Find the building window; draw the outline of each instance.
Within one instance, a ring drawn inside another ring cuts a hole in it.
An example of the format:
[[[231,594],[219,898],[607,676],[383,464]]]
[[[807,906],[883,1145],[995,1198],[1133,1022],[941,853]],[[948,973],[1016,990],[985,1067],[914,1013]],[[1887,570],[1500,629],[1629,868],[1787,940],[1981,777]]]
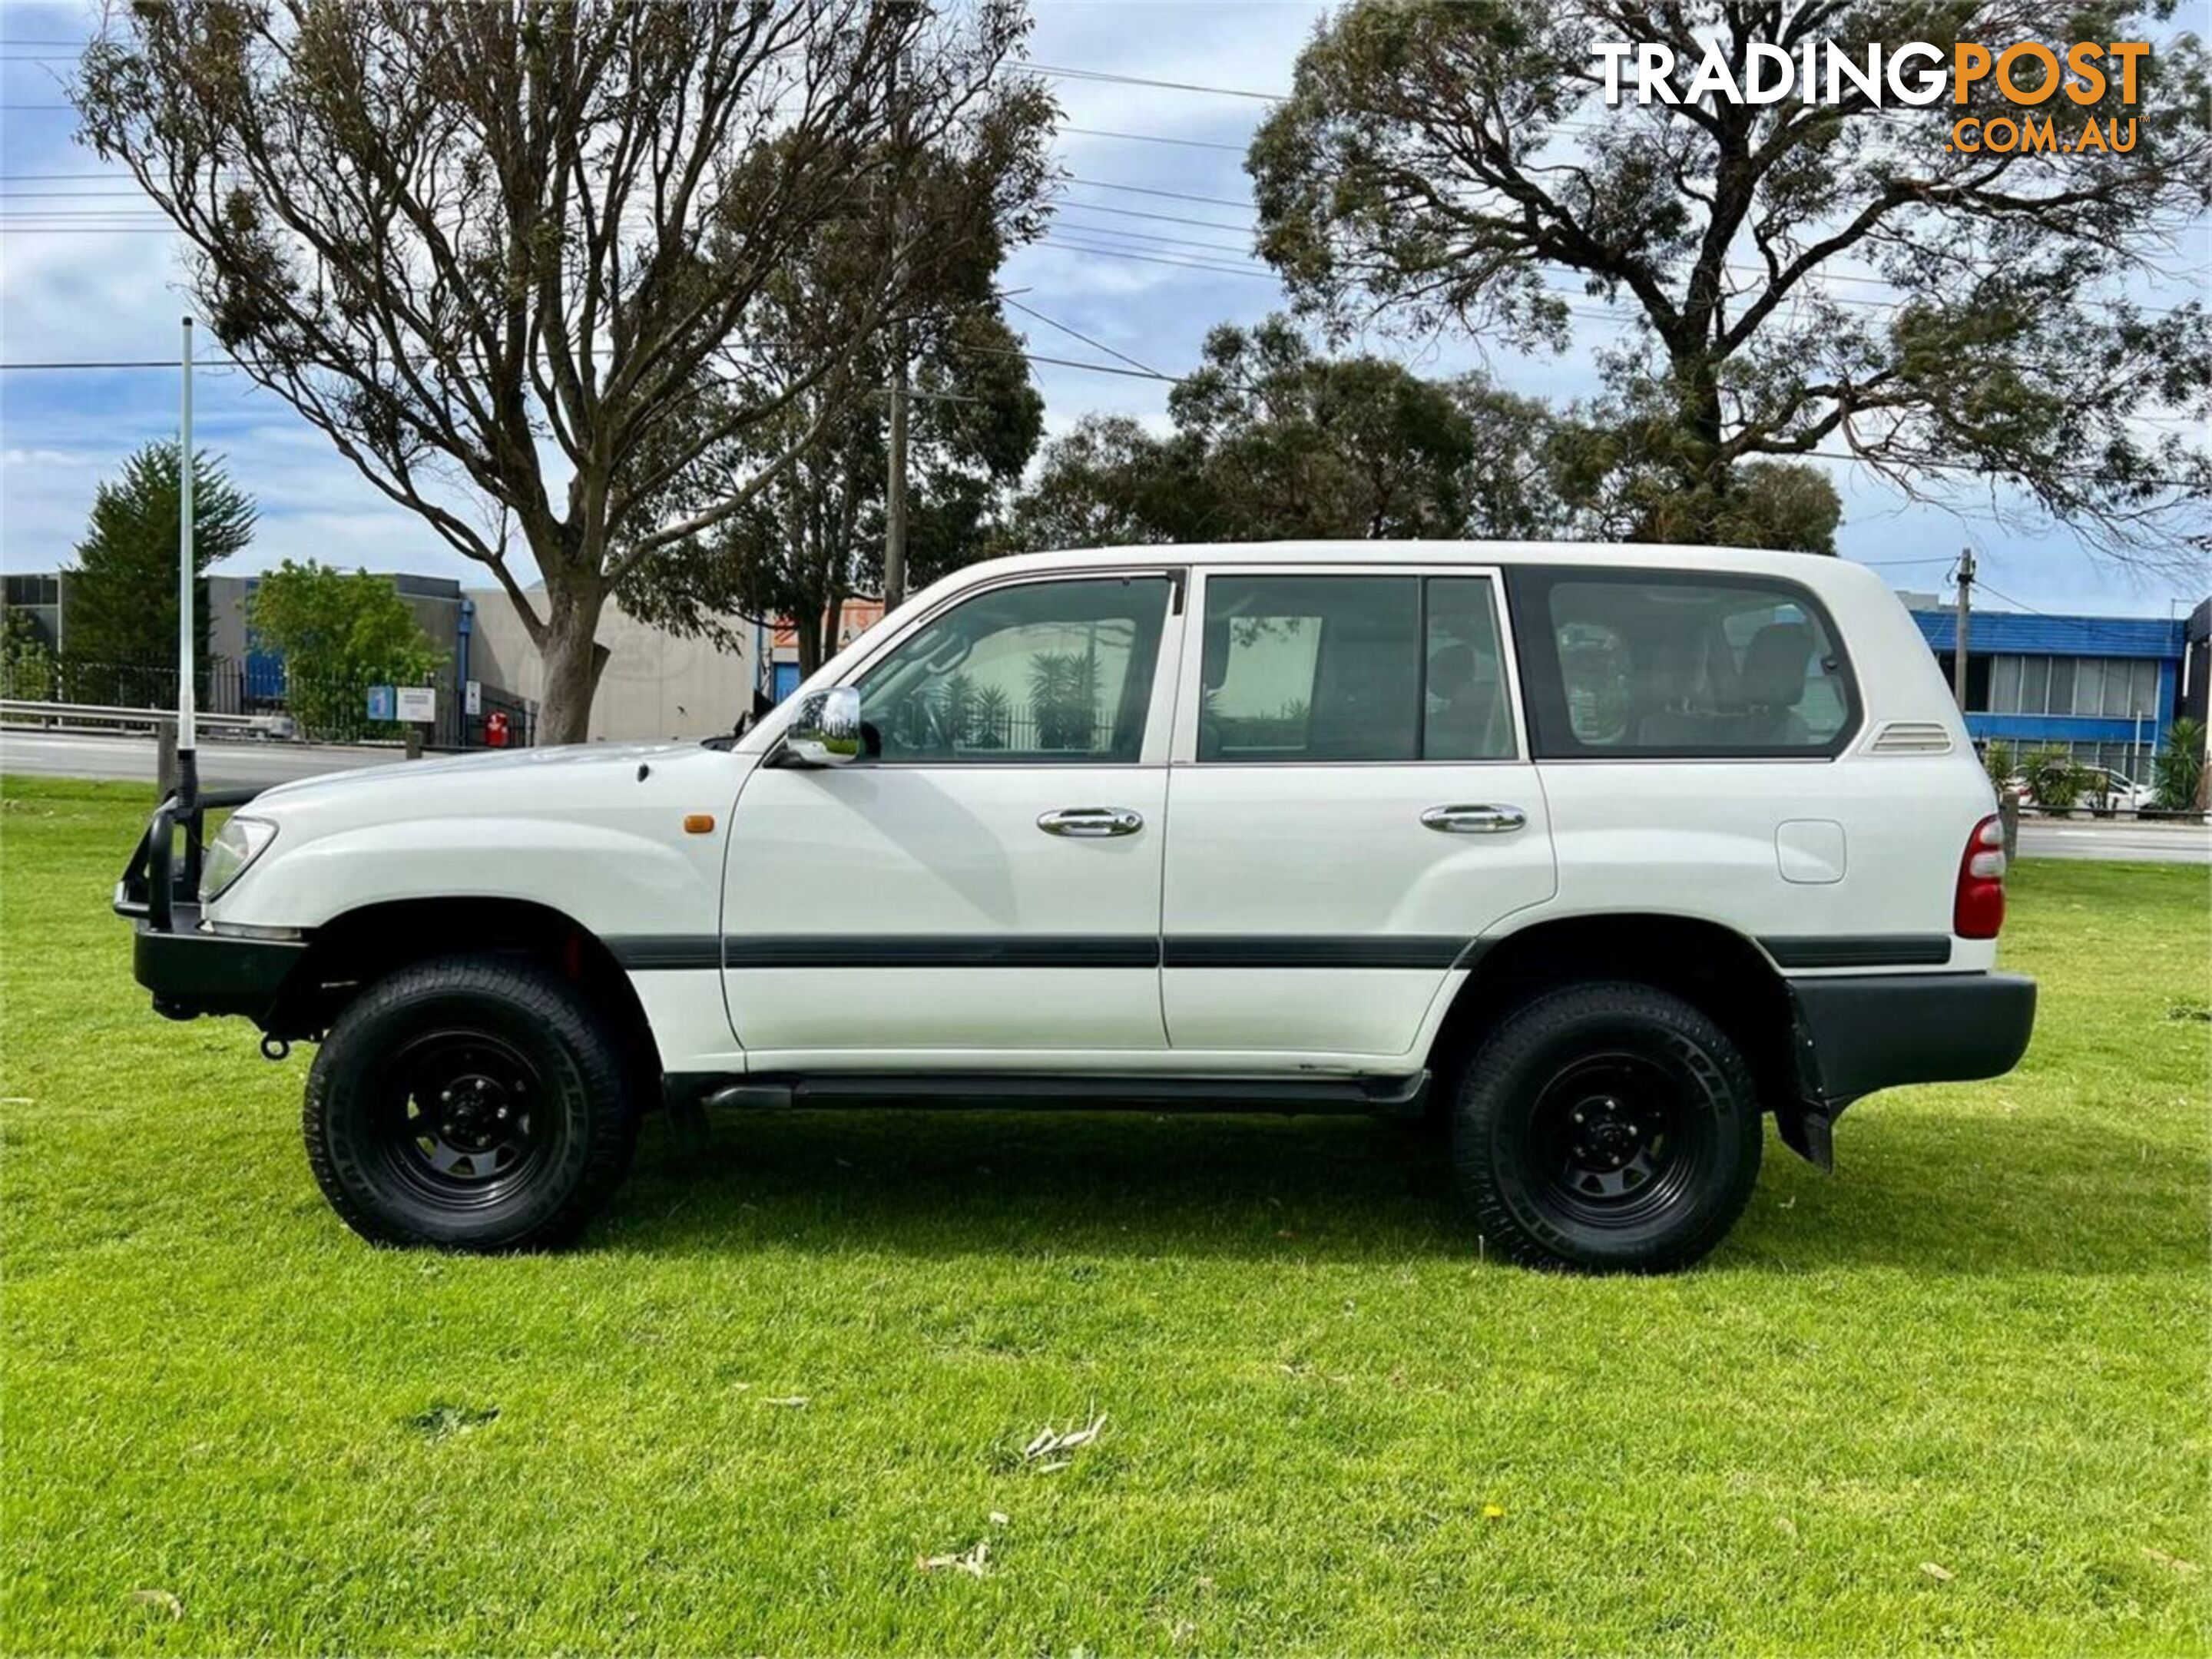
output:
[[[1999,654],[1993,660],[1987,712],[2085,717],[2154,719],[2157,714],[2158,664],[2151,659],[2059,658]]]

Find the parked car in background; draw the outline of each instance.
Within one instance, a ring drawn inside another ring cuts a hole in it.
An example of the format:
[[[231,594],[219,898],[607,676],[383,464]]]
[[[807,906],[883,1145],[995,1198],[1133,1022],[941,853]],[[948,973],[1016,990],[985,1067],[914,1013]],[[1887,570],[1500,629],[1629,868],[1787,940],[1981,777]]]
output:
[[[371,1240],[480,1249],[533,1246],[570,1237],[614,1191],[648,1107],[995,1106],[1438,1113],[1472,1231],[1516,1261],[1605,1270],[1680,1267],[1724,1237],[1753,1191],[1769,1113],[1789,1146],[1825,1166],[1837,1114],[1880,1088],[2004,1073],[2028,1041],[2035,987],[1995,969],[2005,867],[1990,787],[1914,623],[1873,573],[1838,561],[1768,552],[1595,544],[1293,544],[1060,552],[983,563],[945,578],[841,653],[751,731],[702,745],[604,746],[429,762],[284,786],[255,798],[205,842],[190,811],[182,859],[171,851],[177,804],[158,811],[117,901],[137,921],[136,971],[165,1014],[244,1013],[275,1041],[318,1042],[304,1113],[309,1159],[337,1212]]]

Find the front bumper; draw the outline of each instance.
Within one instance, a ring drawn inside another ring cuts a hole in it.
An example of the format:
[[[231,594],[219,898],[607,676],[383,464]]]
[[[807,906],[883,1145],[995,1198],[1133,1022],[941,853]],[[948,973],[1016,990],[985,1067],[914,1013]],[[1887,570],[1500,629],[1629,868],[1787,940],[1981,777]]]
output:
[[[1990,973],[1845,975],[1790,979],[1800,1099],[1797,1111],[1783,1115],[1781,1127],[1794,1148],[1825,1169],[1831,1164],[1830,1131],[1833,1118],[1855,1099],[1880,1089],[1911,1084],[1980,1079],[2002,1075],[2018,1064],[2032,1036],[2037,999],[2036,983],[2025,976]]]
[[[204,931],[197,896],[204,842],[204,811],[243,805],[258,791],[204,792],[189,809],[172,797],[160,804],[117,885],[112,908],[135,922],[134,977],[152,993],[155,1009],[170,1018],[186,1019],[203,1014],[244,1014],[266,1028],[284,988],[307,949],[304,939],[245,939]]]
[[[204,1014],[248,1016],[264,1028],[307,947],[304,940],[235,938],[200,931],[198,908],[178,904],[172,909],[176,931],[162,932],[143,919],[137,925],[133,953],[134,977],[152,994],[155,1010],[168,1018],[185,1020]]]

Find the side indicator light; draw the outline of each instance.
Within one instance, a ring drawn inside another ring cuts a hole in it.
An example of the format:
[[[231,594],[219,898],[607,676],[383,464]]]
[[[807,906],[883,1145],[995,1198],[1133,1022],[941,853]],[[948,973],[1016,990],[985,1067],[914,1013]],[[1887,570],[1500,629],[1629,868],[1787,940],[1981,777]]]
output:
[[[712,814],[696,813],[684,816],[683,827],[685,833],[692,835],[703,835],[712,833],[715,827],[715,818]]]

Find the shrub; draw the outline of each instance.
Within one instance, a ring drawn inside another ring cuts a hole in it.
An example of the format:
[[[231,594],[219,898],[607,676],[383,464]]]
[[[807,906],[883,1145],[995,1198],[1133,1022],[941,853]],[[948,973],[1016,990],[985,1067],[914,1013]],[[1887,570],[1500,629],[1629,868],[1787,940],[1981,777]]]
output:
[[[2063,811],[2075,808],[2087,781],[2085,774],[2067,750],[2051,745],[2034,751],[2021,763],[2037,805],[2050,811]]]
[[[10,699],[45,702],[56,701],[56,663],[52,653],[27,611],[12,608],[6,612],[4,626],[0,626],[0,691]]]
[[[2186,716],[2175,720],[2167,732],[2165,744],[2153,758],[2153,776],[2156,804],[2162,809],[2179,811],[2194,811],[2198,800],[2204,772],[2206,732],[2203,723]]]
[[[2002,739],[1991,739],[1983,751],[1984,765],[1991,782],[2001,793],[2008,787],[2019,768],[2013,745]]]

